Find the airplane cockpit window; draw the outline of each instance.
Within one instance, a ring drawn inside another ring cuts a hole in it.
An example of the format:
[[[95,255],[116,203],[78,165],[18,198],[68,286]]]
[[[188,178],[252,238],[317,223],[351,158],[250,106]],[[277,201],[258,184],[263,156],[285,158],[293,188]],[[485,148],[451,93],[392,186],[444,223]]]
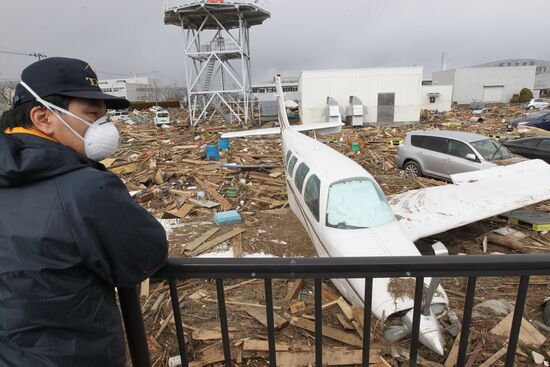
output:
[[[290,160],[288,167],[287,172],[288,177],[292,177],[292,174],[295,166],[297,162],[297,159],[294,155]]]
[[[384,195],[379,188],[372,180],[365,179],[353,179],[332,184],[329,189],[327,209],[327,226],[342,229],[360,229],[380,226],[394,221],[395,217]]]

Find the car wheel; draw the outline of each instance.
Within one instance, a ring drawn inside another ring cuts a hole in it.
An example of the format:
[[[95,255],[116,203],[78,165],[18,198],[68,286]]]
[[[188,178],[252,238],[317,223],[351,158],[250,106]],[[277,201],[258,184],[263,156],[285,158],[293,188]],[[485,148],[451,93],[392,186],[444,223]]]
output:
[[[420,177],[422,174],[421,169],[418,163],[414,161],[407,161],[403,167],[403,171],[404,170],[407,177]]]
[[[528,110],[533,110],[536,108],[534,106],[530,106],[529,105]]]

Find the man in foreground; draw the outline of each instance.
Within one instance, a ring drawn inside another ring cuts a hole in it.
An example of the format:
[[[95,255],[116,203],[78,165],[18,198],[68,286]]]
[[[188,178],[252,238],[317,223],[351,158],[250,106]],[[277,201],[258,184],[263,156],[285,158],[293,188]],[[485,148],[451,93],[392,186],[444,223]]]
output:
[[[109,172],[98,162],[114,152],[119,140],[117,128],[104,118],[108,108],[127,108],[130,102],[101,92],[94,72],[88,64],[80,60],[64,58],[49,58],[34,63],[24,70],[14,98],[14,106],[1,117],[0,125],[0,366],[125,366],[125,352],[120,315],[115,300],[114,287],[131,287],[148,277],[162,266],[167,256],[167,242],[165,233],[158,221],[131,199],[125,186],[117,176]]]

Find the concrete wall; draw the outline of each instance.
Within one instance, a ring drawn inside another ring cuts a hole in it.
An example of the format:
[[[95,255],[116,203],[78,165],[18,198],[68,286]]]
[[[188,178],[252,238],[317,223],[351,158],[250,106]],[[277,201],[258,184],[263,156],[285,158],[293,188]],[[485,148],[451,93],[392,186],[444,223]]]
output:
[[[452,93],[453,89],[452,85],[433,85],[429,86],[421,86],[421,109],[426,110],[444,112],[450,111],[452,106]],[[439,96],[435,96],[435,103],[430,103],[430,94],[434,94],[439,92]]]
[[[501,102],[506,103],[511,99],[513,94],[517,94],[524,87],[534,90],[536,66],[519,66],[517,67],[486,67],[457,69],[433,73],[433,82],[439,85],[449,84],[449,78],[453,79],[451,83],[453,86],[453,96],[452,100],[460,104],[468,104],[475,100],[484,100],[484,88],[494,86],[503,86]]]
[[[328,121],[328,117],[325,115],[326,105],[326,98],[330,96],[336,99],[340,105],[342,117],[348,104],[350,96],[358,96],[366,108],[365,123],[377,123],[378,93],[395,93],[395,101],[394,122],[418,122],[420,117],[420,108],[422,73],[422,67],[403,67],[401,68],[381,68],[340,70],[306,71],[302,72],[299,81],[299,90],[301,95],[300,112],[300,117],[303,123],[312,123]]]

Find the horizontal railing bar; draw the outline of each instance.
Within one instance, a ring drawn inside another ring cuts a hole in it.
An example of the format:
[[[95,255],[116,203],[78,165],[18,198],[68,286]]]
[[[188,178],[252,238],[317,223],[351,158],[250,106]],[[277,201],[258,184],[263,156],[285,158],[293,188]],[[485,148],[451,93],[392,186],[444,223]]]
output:
[[[250,278],[357,278],[416,277],[420,276],[427,277],[501,276],[550,275],[550,254],[506,255],[495,256],[485,255],[451,256],[440,257],[430,256],[346,258],[342,257],[300,258],[180,258],[170,259],[164,267],[153,276],[156,278],[177,278],[181,279],[200,278],[223,278],[227,279]]]

